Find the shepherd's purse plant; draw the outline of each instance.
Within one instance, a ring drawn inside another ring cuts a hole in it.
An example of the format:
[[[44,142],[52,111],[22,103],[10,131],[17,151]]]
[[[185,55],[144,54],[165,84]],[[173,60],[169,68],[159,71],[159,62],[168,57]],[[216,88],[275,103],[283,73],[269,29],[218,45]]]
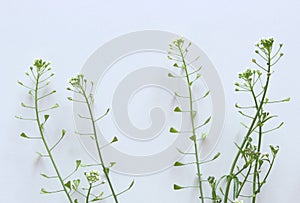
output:
[[[50,175],[41,173],[41,177],[48,179],[57,179],[61,187],[54,191],[50,191],[44,188],[41,189],[41,194],[64,193],[67,201],[70,203],[79,203],[79,198],[73,197],[75,193],[83,197],[85,203],[92,202],[100,202],[108,198],[113,198],[114,202],[118,203],[118,196],[131,189],[134,183],[133,180],[128,188],[120,192],[116,192],[113,186],[112,181],[109,175],[110,168],[117,163],[111,162],[108,166],[104,163],[101,151],[104,146],[99,143],[97,135],[96,123],[106,116],[109,111],[109,109],[101,116],[97,118],[95,117],[92,106],[94,101],[92,94],[93,82],[88,82],[81,73],[70,79],[71,86],[66,89],[81,96],[83,100],[77,100],[72,97],[68,97],[68,100],[81,103],[87,107],[88,111],[88,115],[77,115],[83,119],[87,119],[91,121],[93,131],[89,133],[90,137],[94,140],[96,149],[97,149],[99,161],[97,163],[87,164],[83,164],[81,160],[75,160],[75,169],[71,171],[68,175],[63,175],[60,170],[54,156],[56,147],[62,142],[66,134],[66,130],[62,129],[61,134],[56,143],[52,145],[48,142],[46,132],[46,123],[50,118],[49,111],[50,111],[59,107],[57,103],[48,107],[42,107],[41,102],[46,100],[52,95],[56,93],[56,90],[50,90],[50,81],[54,74],[51,70],[50,63],[38,58],[30,68],[30,71],[24,74],[29,78],[30,85],[25,84],[24,82],[18,81],[21,86],[28,90],[28,94],[32,98],[33,102],[32,104],[26,104],[21,101],[21,106],[34,112],[32,117],[15,116],[19,119],[26,121],[31,121],[35,122],[38,130],[38,135],[28,135],[24,131],[19,135],[23,138],[41,141],[45,150],[45,153],[38,152],[39,157],[49,159],[56,175]],[[83,181],[79,178],[73,178],[80,167],[89,168],[93,169],[84,172],[85,181],[88,186],[81,186]],[[107,185],[108,184],[111,194],[106,194],[101,190],[101,186]],[[100,167],[100,171],[104,174],[104,180],[101,179],[101,174],[96,168]],[[114,137],[112,141],[108,144],[112,144],[118,141],[117,137]],[[94,189],[97,189],[96,194],[92,193]],[[91,83],[90,90],[87,90],[89,84]],[[83,135],[82,133],[78,132],[78,134]]]
[[[259,59],[251,59],[256,68],[249,68],[238,75],[239,81],[234,84],[236,93],[246,93],[249,97],[249,103],[243,104],[234,104],[243,119],[241,123],[246,129],[240,143],[235,143],[236,153],[230,166],[229,172],[219,177],[203,174],[202,164],[214,164],[214,160],[221,157],[219,152],[205,160],[200,156],[199,149],[209,135],[201,130],[210,123],[211,117],[200,120],[201,109],[196,109],[196,103],[210,96],[210,91],[203,92],[202,96],[196,97],[193,89],[197,80],[201,78],[201,67],[193,67],[193,62],[200,60],[199,56],[192,61],[187,60],[191,43],[187,43],[181,38],[170,42],[168,57],[173,63],[173,67],[181,71],[181,75],[169,74],[170,79],[185,79],[188,96],[174,92],[175,96],[186,100],[189,109],[183,109],[180,105],[174,108],[175,113],[189,114],[191,128],[183,133],[188,133],[192,146],[191,152],[185,152],[178,148],[178,153],[193,157],[195,161],[188,163],[177,161],[173,165],[177,167],[195,167],[196,185],[182,185],[178,182],[173,185],[174,191],[192,188],[197,189],[197,195],[200,203],[210,202],[215,203],[242,203],[246,201],[256,203],[258,195],[269,178],[280,147],[266,142],[265,137],[282,127],[284,123],[275,121],[278,116],[270,112],[270,105],[274,105],[279,103],[288,102],[290,98],[275,100],[268,97],[268,93],[271,86],[271,81],[275,66],[283,56],[282,50],[283,44],[276,46],[273,38],[263,39],[255,45],[255,53]],[[85,203],[92,202],[100,202],[110,197],[115,203],[119,203],[119,196],[133,187],[134,181],[128,184],[129,186],[121,191],[117,191],[110,175],[111,168],[116,164],[113,160],[108,163],[104,161],[104,155],[102,151],[106,146],[99,142],[96,124],[109,113],[109,108],[103,115],[97,116],[94,111],[93,82],[87,80],[83,74],[79,74],[69,80],[71,86],[66,89],[74,95],[67,99],[85,108],[86,115],[78,115],[80,119],[89,121],[91,128],[91,132],[75,132],[80,136],[88,136],[93,140],[98,159],[93,163],[84,164],[81,160],[75,160],[74,169],[67,175],[63,174],[55,158],[55,151],[67,134],[63,128],[57,140],[53,145],[48,141],[49,135],[46,128],[50,118],[49,112],[59,107],[57,103],[44,107],[48,105],[46,101],[55,94],[57,90],[51,90],[50,82],[54,74],[48,62],[38,58],[25,74],[28,78],[29,84],[19,81],[17,82],[27,90],[32,103],[21,102],[21,106],[33,112],[31,117],[15,116],[19,119],[34,122],[37,128],[37,135],[32,135],[22,132],[20,136],[28,140],[35,140],[41,142],[45,152],[38,152],[38,157],[49,159],[55,175],[40,173],[43,178],[57,180],[60,186],[57,190],[41,189],[42,194],[64,193],[68,203],[79,203],[82,198]],[[180,135],[181,131],[174,126],[169,129],[170,133]],[[108,144],[113,144],[119,140],[115,136]],[[80,169],[90,169],[79,176],[78,174]],[[108,194],[104,193],[103,186],[108,188]],[[85,177],[83,181],[79,177]]]
[[[194,103],[208,96],[209,91],[199,98],[194,98],[192,88],[195,81],[200,78],[201,67],[193,67],[191,62],[187,61],[189,50],[191,43],[186,43],[182,38],[174,40],[170,44],[168,58],[174,63],[172,67],[183,70],[181,75],[168,74],[172,78],[185,78],[187,88],[189,95],[181,95],[175,93],[176,97],[186,98],[189,103],[189,109],[183,110],[179,107],[174,108],[174,112],[189,113],[191,122],[190,139],[193,144],[193,152],[186,153],[179,150],[179,152],[188,155],[194,155],[196,161],[192,163],[187,163],[175,162],[173,166],[181,166],[194,165],[196,169],[196,179],[197,185],[185,186],[174,184],[174,190],[178,190],[190,188],[198,188],[198,192],[199,202],[203,203],[207,201],[215,203],[223,203],[233,202],[238,203],[244,201],[241,199],[247,199],[254,203],[256,203],[257,197],[263,187],[266,183],[274,164],[280,146],[274,146],[269,144],[269,152],[264,152],[263,146],[268,144],[263,142],[264,137],[283,126],[283,122],[276,125],[271,121],[278,117],[267,110],[268,106],[279,103],[288,102],[290,98],[278,100],[271,100],[267,95],[270,85],[270,81],[274,71],[274,67],[279,61],[283,55],[281,51],[282,43],[275,47],[273,38],[263,39],[255,45],[256,49],[255,52],[260,59],[252,59],[253,64],[258,68],[249,68],[244,72],[238,75],[240,82],[235,83],[235,92],[249,93],[251,103],[243,105],[235,104],[239,114],[250,121],[247,123],[240,123],[245,127],[246,131],[241,143],[234,143],[236,147],[237,151],[230,168],[229,173],[224,175],[218,179],[213,176],[209,176],[205,177],[201,172],[201,165],[214,160],[220,156],[219,152],[211,159],[202,161],[199,152],[199,144],[200,140],[205,141],[206,136],[199,136],[197,132],[200,129],[210,121],[210,117],[201,124],[195,124],[196,117],[199,112],[194,107]],[[209,184],[211,190],[208,196],[202,188],[204,183]],[[169,131],[172,133],[179,133],[181,132],[172,126]],[[200,59],[196,58],[194,61]]]

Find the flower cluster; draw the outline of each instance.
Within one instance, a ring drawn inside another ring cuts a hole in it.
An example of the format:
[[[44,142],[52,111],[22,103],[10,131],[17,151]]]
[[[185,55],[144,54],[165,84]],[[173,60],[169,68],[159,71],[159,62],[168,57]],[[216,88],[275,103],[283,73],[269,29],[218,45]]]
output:
[[[100,178],[99,171],[95,170],[91,170],[90,172],[85,172],[84,174],[86,177],[90,185],[91,184],[92,184],[100,180]]]
[[[74,87],[75,87],[75,88],[80,86],[84,80],[84,75],[83,74],[79,74],[75,77],[72,77],[69,81],[70,84]]]

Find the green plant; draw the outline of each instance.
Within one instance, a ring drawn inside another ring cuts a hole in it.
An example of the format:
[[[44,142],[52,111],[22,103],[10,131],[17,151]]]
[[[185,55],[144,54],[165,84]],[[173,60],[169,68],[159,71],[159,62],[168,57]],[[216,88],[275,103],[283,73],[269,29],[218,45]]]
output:
[[[85,99],[81,101],[68,97],[69,100],[85,104],[89,111],[89,116],[85,117],[81,116],[81,118],[90,120],[94,131],[91,133],[91,137],[95,142],[99,157],[99,163],[93,164],[83,164],[81,160],[76,160],[76,165],[74,170],[66,176],[63,176],[59,169],[54,157],[54,150],[61,142],[67,133],[63,129],[61,135],[55,144],[51,146],[47,140],[45,128],[50,116],[47,112],[60,106],[57,104],[44,108],[39,104],[45,99],[54,94],[57,90],[52,90],[48,91],[50,83],[50,79],[55,75],[51,71],[50,63],[42,60],[38,58],[30,68],[30,72],[25,73],[33,85],[27,85],[20,81],[17,82],[25,88],[29,90],[28,93],[33,99],[33,104],[26,104],[22,101],[21,106],[34,111],[34,118],[27,118],[19,116],[15,116],[19,119],[36,122],[38,129],[39,136],[28,136],[24,131],[20,135],[21,137],[32,140],[38,140],[42,141],[46,153],[44,154],[39,152],[38,155],[42,158],[49,158],[56,174],[53,177],[42,173],[41,176],[48,179],[58,179],[61,188],[55,191],[50,191],[43,188],[41,190],[41,194],[50,194],[64,192],[66,199],[71,203],[78,203],[79,199],[71,197],[75,193],[77,193],[84,197],[86,203],[100,201],[108,198],[113,197],[115,202],[118,203],[117,197],[127,191],[133,186],[134,182],[131,183],[128,188],[121,192],[117,193],[115,192],[110,179],[109,174],[110,169],[115,163],[111,162],[109,166],[105,165],[101,152],[102,147],[99,142],[97,137],[96,122],[100,120],[108,114],[108,110],[104,115],[96,119],[95,119],[92,107],[93,102],[92,91],[93,84],[91,81],[91,91],[87,94],[87,81],[81,73],[69,81],[73,88],[67,88],[68,90],[80,95]],[[71,179],[80,167],[97,167],[100,166],[105,176],[105,180],[100,180],[100,174],[98,170],[93,169],[88,172],[83,172],[88,186],[80,188],[81,182],[80,178]],[[97,195],[93,194],[92,190],[100,186],[104,185],[107,181],[112,194],[106,195],[102,192]],[[115,136],[110,143],[111,144],[119,140]]]
[[[223,176],[217,180],[214,176],[209,176],[207,179],[211,189],[211,197],[204,196],[203,185],[204,180],[201,173],[201,164],[212,161],[220,155],[219,153],[209,161],[201,162],[198,152],[198,143],[199,139],[204,139],[197,135],[197,130],[209,122],[210,117],[202,124],[196,127],[195,120],[197,111],[194,109],[193,105],[198,99],[193,98],[193,93],[192,86],[194,81],[201,77],[199,72],[201,68],[193,69],[189,66],[190,63],[186,60],[191,43],[186,45],[183,39],[178,39],[170,43],[169,54],[168,58],[176,63],[172,66],[184,70],[183,76],[177,76],[170,73],[168,77],[177,78],[185,78],[189,94],[188,96],[175,94],[178,97],[186,98],[189,102],[189,110],[182,110],[179,106],[174,109],[175,112],[189,113],[191,121],[191,139],[194,145],[194,152],[185,154],[191,154],[195,156],[195,162],[191,163],[186,163],[176,162],[174,166],[183,166],[192,164],[196,165],[198,185],[185,187],[175,184],[173,189],[177,190],[192,187],[199,187],[200,201],[204,203],[206,199],[210,200],[214,203],[226,202],[244,202],[239,198],[250,198],[252,203],[256,202],[257,196],[261,191],[262,186],[265,184],[269,176],[279,149],[279,146],[269,145],[270,152],[263,153],[263,146],[267,144],[262,142],[264,135],[280,128],[283,124],[283,122],[274,127],[269,126],[273,124],[269,122],[278,116],[272,115],[268,110],[268,105],[277,103],[288,102],[290,98],[272,101],[267,96],[270,84],[270,79],[274,71],[273,68],[284,54],[280,52],[283,44],[279,44],[278,50],[274,51],[274,41],[271,37],[270,39],[262,39],[256,46],[255,52],[260,58],[265,65],[261,65],[256,59],[251,60],[259,69],[248,69],[244,72],[238,75],[239,79],[243,82],[235,82],[236,92],[245,92],[250,94],[253,104],[244,106],[236,105],[241,115],[250,120],[250,125],[241,123],[247,130],[242,142],[239,144],[235,143],[237,149],[237,153],[231,166],[229,174]],[[169,131],[172,133],[179,133],[181,132],[172,126]],[[251,186],[251,194],[242,194]],[[200,98],[204,98],[208,95],[209,91]],[[225,180],[225,184],[223,189],[221,182]]]
[[[282,127],[283,121],[274,127],[273,120],[278,117],[269,112],[269,106],[277,103],[288,102],[290,98],[279,100],[270,100],[267,95],[270,88],[270,80],[274,72],[273,68],[283,56],[281,52],[282,44],[274,51],[274,40],[270,38],[261,40],[256,46],[255,53],[260,57],[259,61],[255,59],[251,60],[257,67],[257,69],[249,69],[238,75],[240,82],[235,83],[236,91],[250,94],[252,104],[240,105],[235,105],[239,112],[245,119],[249,119],[249,124],[241,123],[247,129],[241,143],[235,143],[237,151],[228,173],[218,179],[212,176],[204,179],[201,166],[218,158],[220,153],[207,160],[202,161],[199,152],[199,143],[206,139],[207,133],[199,133],[199,130],[210,122],[211,116],[198,125],[197,120],[198,114],[195,103],[207,97],[210,92],[205,92],[200,98],[195,98],[193,91],[193,85],[201,76],[201,67],[194,68],[190,65],[199,58],[191,62],[187,61],[187,57],[191,43],[186,44],[183,39],[177,39],[170,43],[169,59],[174,62],[173,67],[182,71],[183,75],[175,75],[170,73],[168,76],[174,79],[185,79],[187,86],[188,95],[182,95],[175,93],[176,97],[186,99],[189,105],[189,109],[183,109],[179,106],[175,107],[174,112],[179,113],[188,113],[191,124],[190,134],[190,139],[193,145],[193,152],[186,153],[178,149],[179,153],[193,156],[195,161],[189,163],[175,162],[173,166],[180,167],[191,165],[195,166],[196,172],[197,185],[185,186],[174,184],[174,191],[189,188],[198,188],[200,202],[210,201],[214,203],[243,202],[242,198],[247,198],[256,203],[257,197],[269,177],[279,150],[278,146],[269,145],[269,151],[265,152],[264,136]],[[29,118],[16,115],[18,119],[35,122],[38,130],[38,136],[30,136],[23,132],[19,135],[25,139],[41,141],[46,153],[38,153],[39,157],[49,159],[56,175],[52,176],[42,173],[41,176],[48,179],[57,179],[60,185],[58,190],[52,191],[42,188],[40,193],[49,194],[63,192],[68,202],[73,203],[79,203],[78,199],[73,197],[74,192],[80,194],[86,203],[100,201],[109,198],[113,198],[114,202],[118,203],[118,196],[132,188],[134,181],[124,190],[120,192],[115,191],[110,175],[110,170],[116,162],[107,164],[104,160],[102,150],[106,145],[101,145],[98,139],[96,123],[109,114],[109,108],[102,116],[96,117],[94,111],[93,82],[89,82],[81,73],[70,79],[71,86],[66,89],[74,93],[74,97],[68,97],[68,100],[82,104],[88,115],[77,115],[82,119],[89,120],[93,131],[88,133],[94,142],[98,157],[98,162],[91,164],[83,164],[81,160],[76,160],[74,169],[67,175],[62,174],[54,157],[56,148],[65,137],[67,131],[63,129],[56,143],[52,145],[47,141],[46,130],[47,122],[50,118],[49,112],[60,106],[56,104],[44,108],[42,102],[54,94],[57,90],[50,90],[50,79],[55,75],[51,71],[50,63],[39,59],[34,62],[29,72],[25,73],[32,85],[17,81],[20,85],[28,90],[28,94],[32,99],[32,104],[21,103],[22,107],[33,111],[34,116]],[[88,172],[84,172],[87,187],[82,186],[81,178],[72,178],[81,167],[94,167]],[[107,195],[102,192],[95,194],[95,189],[106,184],[106,180],[111,193]],[[207,195],[203,185],[207,183],[210,188],[210,195]],[[178,134],[182,132],[171,126],[170,133]],[[95,167],[100,167],[105,179],[101,180],[101,173]],[[115,136],[109,144],[113,144],[119,140]],[[79,136],[87,133],[78,132]]]
[[[30,67],[30,72],[25,73],[32,83],[32,85],[26,85],[22,82],[18,81],[19,84],[25,88],[28,89],[28,93],[33,100],[33,104],[26,104],[22,101],[21,106],[34,111],[34,117],[28,118],[17,116],[18,119],[29,121],[34,121],[37,125],[39,136],[28,136],[24,131],[20,135],[21,137],[32,140],[37,140],[41,141],[43,145],[45,150],[45,154],[38,152],[38,154],[41,158],[45,158],[50,159],[52,165],[54,169],[56,175],[50,176],[45,174],[41,174],[44,178],[51,179],[53,178],[58,180],[61,186],[61,189],[54,191],[49,191],[43,188],[41,190],[41,194],[48,194],[60,192],[64,192],[67,199],[70,203],[75,203],[79,201],[77,199],[73,200],[71,196],[71,189],[77,189],[79,184],[80,180],[73,180],[73,187],[71,187],[71,181],[66,179],[71,176],[63,177],[60,171],[54,158],[53,152],[58,145],[63,139],[66,133],[63,129],[61,135],[56,143],[52,146],[48,143],[47,138],[45,132],[46,123],[50,117],[48,111],[59,107],[59,105],[55,104],[49,107],[42,109],[40,106],[41,101],[44,100],[57,91],[55,90],[51,90],[45,94],[44,91],[50,84],[50,79],[55,75],[51,71],[50,63],[39,59],[34,62],[33,66]],[[76,172],[81,162],[81,161],[76,161],[76,166],[75,170]]]
[[[75,93],[75,95],[78,95],[82,98],[76,98],[68,97],[69,100],[75,102],[85,105],[88,111],[88,116],[82,115],[77,115],[82,119],[86,119],[90,121],[92,128],[92,132],[87,134],[93,139],[95,143],[99,161],[97,164],[101,166],[102,170],[110,188],[111,194],[105,197],[97,196],[91,201],[102,200],[112,196],[115,202],[118,203],[118,196],[123,193],[129,190],[133,186],[134,182],[133,180],[128,188],[120,193],[116,193],[109,175],[110,169],[116,162],[112,162],[107,166],[103,159],[103,155],[101,151],[104,146],[101,145],[98,139],[97,132],[96,122],[100,121],[104,117],[109,113],[109,109],[101,116],[97,118],[95,117],[93,109],[94,100],[93,93],[93,82],[90,82],[90,88],[88,91],[88,82],[86,78],[82,74],[78,74],[77,76],[70,79],[70,83],[73,88],[69,87],[66,89]],[[109,144],[112,144],[118,141],[118,138],[115,136]],[[90,194],[91,189],[94,187],[91,183],[87,193]],[[85,135],[88,133],[84,133],[76,132],[80,135]],[[89,197],[87,196],[86,200],[89,201]]]
[[[206,133],[202,133],[201,138],[198,132],[201,128],[209,123],[212,117],[209,117],[200,125],[196,123],[196,118],[198,113],[194,106],[194,104],[208,96],[210,92],[208,91],[204,93],[202,97],[198,98],[194,98],[193,92],[192,88],[194,83],[201,77],[200,71],[201,67],[194,69],[191,67],[192,63],[198,60],[198,57],[193,60],[193,62],[187,62],[186,59],[191,43],[186,45],[183,39],[179,38],[170,43],[169,47],[168,58],[174,62],[173,67],[177,69],[181,69],[183,71],[183,75],[176,76],[171,73],[168,74],[169,77],[174,78],[180,79],[185,78],[188,90],[188,95],[182,95],[175,93],[176,97],[184,98],[188,101],[189,105],[189,109],[182,109],[178,105],[174,110],[174,112],[189,113],[190,120],[191,122],[190,139],[193,143],[193,153],[185,153],[178,149],[179,153],[194,155],[195,161],[191,163],[174,162],[174,166],[178,166],[195,165],[197,171],[196,175],[198,185],[188,186],[181,186],[177,184],[174,184],[174,190],[178,190],[186,188],[198,188],[201,202],[204,203],[205,199],[208,198],[204,195],[203,186],[203,175],[201,172],[201,165],[213,161],[219,157],[220,153],[217,153],[211,160],[205,161],[200,161],[199,146],[200,140],[204,140],[206,137]],[[170,127],[170,133],[182,133],[174,127]],[[218,198],[217,196],[211,198]]]
[[[252,104],[243,106],[236,104],[236,107],[241,115],[250,120],[249,125],[242,123],[242,124],[247,130],[242,142],[236,145],[238,151],[234,159],[229,173],[226,177],[227,181],[224,193],[224,203],[232,202],[229,197],[231,195],[233,199],[237,199],[241,197],[247,197],[252,199],[252,203],[256,202],[257,196],[261,191],[262,186],[266,183],[266,181],[269,176],[279,149],[280,147],[269,145],[270,153],[263,153],[263,138],[266,134],[278,129],[283,125],[283,122],[274,127],[269,127],[268,123],[275,118],[279,116],[273,115],[268,111],[268,106],[278,103],[287,102],[291,99],[290,98],[272,101],[267,97],[267,93],[270,87],[270,80],[274,71],[273,68],[284,54],[280,52],[283,44],[279,44],[278,49],[274,51],[274,42],[273,37],[269,39],[262,39],[256,46],[255,52],[260,58],[260,62],[253,58],[252,61],[259,69],[248,69],[239,75],[240,82],[235,83],[237,93],[238,92],[245,92],[251,95]],[[248,195],[242,194],[243,190],[247,184],[250,184],[252,188],[252,192]],[[230,195],[230,189],[234,190]],[[233,181],[233,189],[231,186]]]

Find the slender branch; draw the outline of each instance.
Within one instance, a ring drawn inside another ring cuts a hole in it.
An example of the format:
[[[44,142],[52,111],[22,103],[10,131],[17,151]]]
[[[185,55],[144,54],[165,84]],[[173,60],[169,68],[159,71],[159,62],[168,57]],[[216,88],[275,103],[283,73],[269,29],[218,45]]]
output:
[[[38,95],[39,83],[40,75],[38,72],[35,88],[35,96],[34,94],[35,102],[35,109],[36,119],[40,135],[41,135],[42,141],[49,157],[51,161],[53,167],[56,173],[60,183],[67,198],[70,203],[73,203],[72,199],[65,185],[61,175],[59,171],[53,156],[50,148],[49,147],[44,135],[44,133],[41,121],[40,122],[40,117],[39,112],[40,114],[38,103],[39,98]]]

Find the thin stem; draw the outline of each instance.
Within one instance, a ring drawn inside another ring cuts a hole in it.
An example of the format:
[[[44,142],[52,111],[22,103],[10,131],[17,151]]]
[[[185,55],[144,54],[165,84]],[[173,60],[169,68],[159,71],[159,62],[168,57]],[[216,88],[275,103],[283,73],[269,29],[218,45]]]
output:
[[[240,184],[240,188],[238,192],[237,193],[237,197],[239,197],[242,190],[244,186],[247,181],[251,171],[252,167],[252,166],[250,163],[249,168],[246,175],[245,174],[244,179],[241,185]]]
[[[44,134],[42,124],[39,117],[38,99],[38,95],[39,81],[41,75],[38,72],[35,87],[35,94],[34,98],[35,102],[35,109],[36,119],[39,131],[40,134],[45,148],[50,159],[61,185],[66,195],[69,202],[72,203],[74,203],[73,202],[69,193],[65,185],[62,177],[59,171],[53,156],[46,140]]]
[[[112,195],[114,199],[115,203],[119,203],[118,202],[117,196],[115,192],[111,181],[109,177],[108,171],[106,167],[102,156],[101,149],[98,139],[96,127],[94,117],[90,103],[85,91],[82,85],[80,85],[80,89],[82,90],[82,95],[83,95],[87,105],[89,112],[93,129],[94,135],[94,137],[96,145],[98,156],[99,157],[102,168],[102,169],[107,180],[109,185],[109,187],[112,193]]]
[[[89,186],[86,198],[86,203],[90,202],[89,201],[89,197],[91,193],[92,185],[93,184],[89,184]]]
[[[270,166],[263,180],[259,186],[259,190],[261,188],[263,184],[265,184],[268,177],[270,173],[273,166],[275,160],[275,156],[274,156],[271,163],[270,162]]]
[[[196,137],[196,132],[195,127],[194,116],[193,111],[194,113],[193,106],[193,100],[191,86],[189,85],[190,83],[189,73],[188,72],[186,63],[182,50],[180,46],[178,46],[181,56],[184,70],[185,72],[187,84],[188,84],[189,98],[190,115],[192,127],[192,133],[195,138],[193,139],[195,154],[196,163],[198,179],[200,196],[201,202],[204,203],[204,199],[202,182],[200,165],[199,162],[201,161],[199,160],[198,147]]]
[[[258,154],[256,158],[255,163],[253,179],[253,184],[252,193],[253,191],[252,203],[255,203],[256,201],[256,193],[257,195],[256,188],[256,181],[258,177],[259,173],[258,175],[259,156],[261,150],[262,140],[262,125],[260,125],[259,128],[258,146],[257,150],[257,154]],[[271,61],[270,52],[268,55],[268,63],[267,61],[268,67],[268,74],[270,71],[271,65]],[[261,113],[260,116],[263,112],[263,109],[262,108],[260,109]],[[264,103],[264,97],[261,102]],[[265,90],[266,92],[266,89]]]
[[[251,134],[256,122],[264,103],[266,96],[269,84],[271,74],[271,67],[272,66],[268,65],[267,75],[266,82],[264,86],[264,88],[262,98],[259,105],[257,109],[257,111],[250,126],[246,135],[247,136],[245,136],[240,148],[243,149],[247,141]],[[234,174],[234,170],[235,168],[241,153],[241,151],[239,150],[236,155],[234,159],[233,163],[230,170],[228,181],[226,185],[225,193],[224,198],[224,203],[227,203],[228,201],[228,197],[232,179]],[[269,62],[268,64],[270,64]]]

